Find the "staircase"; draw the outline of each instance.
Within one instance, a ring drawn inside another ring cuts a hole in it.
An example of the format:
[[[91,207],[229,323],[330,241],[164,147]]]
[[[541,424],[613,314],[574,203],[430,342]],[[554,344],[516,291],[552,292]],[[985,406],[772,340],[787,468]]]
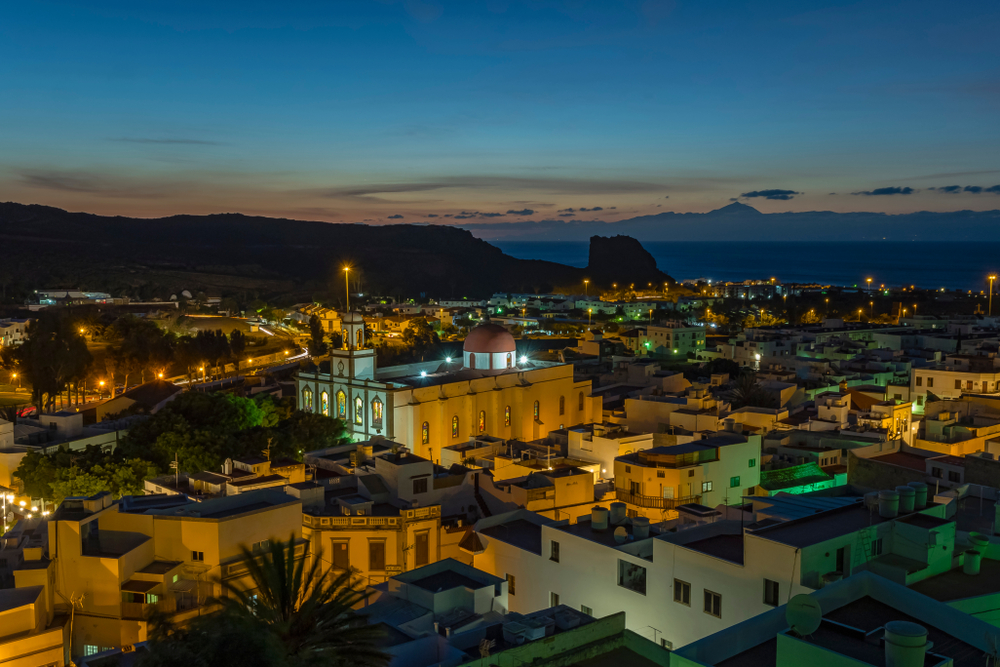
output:
[[[485,502],[485,501],[478,489],[474,490],[474,496],[478,506],[479,507],[483,517],[488,517],[492,516],[492,513]]]

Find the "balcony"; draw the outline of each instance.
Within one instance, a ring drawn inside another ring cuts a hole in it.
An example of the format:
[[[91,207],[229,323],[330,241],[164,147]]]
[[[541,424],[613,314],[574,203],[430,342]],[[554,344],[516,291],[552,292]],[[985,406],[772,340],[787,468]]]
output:
[[[689,503],[700,503],[702,496],[697,495],[675,498],[665,498],[657,496],[650,496],[632,493],[627,489],[616,487],[616,495],[618,501],[637,506],[646,508],[666,510],[676,509],[677,506]]]

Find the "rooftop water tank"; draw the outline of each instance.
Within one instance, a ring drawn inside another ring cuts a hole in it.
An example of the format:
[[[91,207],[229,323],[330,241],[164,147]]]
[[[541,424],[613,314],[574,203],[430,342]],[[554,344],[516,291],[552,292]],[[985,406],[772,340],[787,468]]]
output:
[[[927,503],[927,497],[928,489],[926,483],[922,482],[911,482],[907,485],[915,490],[914,509],[917,510],[921,510],[925,508]]]
[[[915,490],[911,487],[904,485],[895,487],[897,488],[895,489],[899,496],[899,513],[905,515],[913,512],[915,505]]]
[[[885,624],[885,659],[886,667],[924,667],[928,631],[918,624],[906,621],[890,621]]]
[[[610,513],[609,520],[612,525],[618,525],[625,522],[627,515],[627,505],[622,502],[614,502],[610,504]]]
[[[592,530],[597,530],[602,531],[607,529],[609,512],[605,507],[593,507],[591,514],[591,526]]]
[[[982,555],[980,551],[976,550],[968,550],[964,552],[963,572],[967,575],[978,575],[980,571]]]
[[[634,517],[632,520],[632,533],[635,540],[645,539],[649,537],[649,519],[645,517]]]
[[[896,491],[888,490],[882,490],[878,492],[879,494],[879,515],[883,518],[893,518],[897,517],[899,508],[899,495]]]

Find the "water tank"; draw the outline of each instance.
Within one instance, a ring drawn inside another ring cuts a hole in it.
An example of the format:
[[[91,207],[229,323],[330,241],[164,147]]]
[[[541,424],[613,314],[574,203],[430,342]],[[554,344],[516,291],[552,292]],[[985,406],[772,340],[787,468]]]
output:
[[[894,518],[898,516],[899,502],[899,495],[896,491],[888,490],[878,491],[879,495],[879,515],[883,518]]]
[[[614,502],[610,504],[610,513],[609,520],[612,525],[618,525],[625,522],[627,515],[627,505],[622,502]]]
[[[593,507],[591,515],[591,526],[592,530],[598,530],[602,531],[607,529],[609,512],[605,507]]]
[[[649,537],[649,519],[645,517],[634,517],[632,520],[632,533],[635,540],[645,539]]]
[[[980,571],[982,555],[980,551],[976,550],[969,550],[964,552],[963,572],[967,575],[978,575]]]
[[[907,485],[915,490],[914,509],[917,510],[921,510],[925,508],[927,503],[927,494],[928,490],[927,485],[923,482],[911,482]]]
[[[878,492],[869,492],[864,495],[864,499],[865,507],[870,510],[876,509],[878,505],[879,496]]]
[[[924,667],[928,631],[918,624],[906,621],[890,621],[885,624],[885,659],[886,667]]]
[[[843,573],[839,571],[834,571],[824,574],[822,577],[822,584],[824,587],[830,584],[834,583],[843,579]]]
[[[905,485],[901,486],[897,486],[895,489],[899,496],[899,513],[905,515],[913,512],[915,505],[915,490],[908,486]]]
[[[981,553],[985,553],[988,547],[990,542],[988,537],[978,532],[969,532],[969,541],[973,549],[977,550]]]

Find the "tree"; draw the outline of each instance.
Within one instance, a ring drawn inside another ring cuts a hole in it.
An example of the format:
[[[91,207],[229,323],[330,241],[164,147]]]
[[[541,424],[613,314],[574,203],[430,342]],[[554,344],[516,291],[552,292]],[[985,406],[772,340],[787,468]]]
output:
[[[805,324],[817,324],[822,322],[822,318],[811,309],[809,311],[803,314],[800,318],[800,323]]]
[[[736,382],[731,394],[732,408],[750,407],[773,408],[776,402],[773,396],[760,385],[754,373],[745,372],[736,377]]]
[[[77,327],[64,317],[47,316],[30,323],[26,329],[27,337],[21,345],[3,350],[2,361],[5,368],[16,370],[32,388],[32,403],[41,411],[52,407],[58,394],[64,390],[71,379],[84,377],[93,360]]]
[[[68,496],[90,496],[102,491],[109,491],[117,498],[126,495],[141,495],[144,491],[144,478],[157,474],[147,461],[140,459],[126,459],[118,453],[103,452],[99,446],[91,445],[82,452],[71,452],[64,448],[48,455],[37,452],[28,452],[13,475],[22,482],[25,495],[59,501]]]
[[[295,557],[296,541],[293,534],[286,542],[273,539],[262,558],[242,546],[242,559],[251,581],[250,585],[243,585],[240,580],[225,580],[222,584],[228,595],[224,604],[227,611],[236,617],[256,620],[279,640],[290,660],[306,664],[330,664],[360,667],[388,665],[390,657],[375,646],[381,634],[378,629],[365,623],[364,617],[352,611],[370,595],[358,589],[352,570],[335,575],[325,564],[320,553],[309,559]]]
[[[310,318],[308,323],[310,334],[310,340],[308,345],[308,349],[310,356],[321,356],[325,354],[327,350],[323,332],[322,323],[314,313]]]
[[[229,344],[231,352],[237,364],[241,358],[246,349],[247,339],[245,335],[241,330],[235,329],[229,334]]]
[[[436,346],[439,342],[438,336],[425,318],[420,318],[414,318],[404,330],[402,336],[402,341],[406,347],[410,349],[415,356],[420,356],[422,361],[425,353],[430,349]]]

